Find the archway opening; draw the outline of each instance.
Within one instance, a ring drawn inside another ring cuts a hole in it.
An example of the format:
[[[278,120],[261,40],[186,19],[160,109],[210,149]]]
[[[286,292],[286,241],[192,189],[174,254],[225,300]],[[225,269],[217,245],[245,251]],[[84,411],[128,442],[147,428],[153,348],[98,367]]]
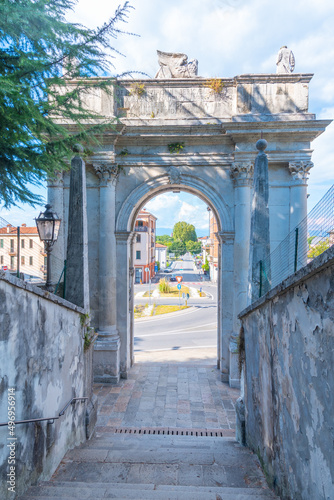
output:
[[[132,217],[130,230],[134,233],[131,250],[132,264],[133,295],[134,299],[132,327],[133,357],[135,362],[174,363],[201,363],[219,365],[220,341],[218,331],[218,312],[219,240],[220,223],[215,206],[202,194],[183,187],[166,187],[160,193],[146,196],[138,205]]]

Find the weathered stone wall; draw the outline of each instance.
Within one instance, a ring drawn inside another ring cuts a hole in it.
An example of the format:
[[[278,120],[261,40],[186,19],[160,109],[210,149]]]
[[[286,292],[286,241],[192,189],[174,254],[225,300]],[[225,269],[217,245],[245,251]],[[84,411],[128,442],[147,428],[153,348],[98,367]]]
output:
[[[333,445],[334,379],[334,246],[241,313],[245,336],[245,378],[246,442],[259,456],[272,482],[284,499],[321,500],[333,499],[334,463]]]
[[[9,277],[0,272],[0,422],[8,422],[8,389],[14,388],[16,401],[16,420],[57,416],[59,412],[72,397],[90,397],[92,377],[90,352],[84,352],[84,330],[81,317],[84,311],[66,301],[15,278]],[[52,423],[44,422],[17,425],[15,429],[15,473],[16,491],[19,495],[31,483],[50,477],[67,450],[86,440],[86,409],[88,403],[77,402],[68,408],[64,416]],[[0,428],[0,499],[12,499],[16,496],[8,490],[7,479],[9,448],[7,447],[9,435],[7,426]]]

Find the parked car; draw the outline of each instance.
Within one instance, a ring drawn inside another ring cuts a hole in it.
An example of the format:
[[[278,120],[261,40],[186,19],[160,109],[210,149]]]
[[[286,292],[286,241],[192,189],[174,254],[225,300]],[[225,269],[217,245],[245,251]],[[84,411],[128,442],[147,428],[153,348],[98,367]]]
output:
[[[170,280],[168,281],[175,282],[177,281],[175,275],[171,275],[170,278]]]
[[[163,272],[166,273],[171,273],[172,271],[172,269],[170,268],[166,268],[166,270],[165,268]]]

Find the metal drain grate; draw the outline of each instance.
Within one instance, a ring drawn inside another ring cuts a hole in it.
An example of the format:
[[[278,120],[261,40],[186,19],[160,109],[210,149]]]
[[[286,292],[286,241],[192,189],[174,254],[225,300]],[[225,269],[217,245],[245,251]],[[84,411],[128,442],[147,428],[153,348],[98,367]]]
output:
[[[119,434],[154,435],[162,435],[183,436],[187,436],[220,437],[231,437],[235,435],[235,431],[231,429],[221,430],[223,429],[193,429],[171,428],[147,428],[149,427],[142,428],[116,427],[114,428],[108,428],[109,432],[113,432]]]

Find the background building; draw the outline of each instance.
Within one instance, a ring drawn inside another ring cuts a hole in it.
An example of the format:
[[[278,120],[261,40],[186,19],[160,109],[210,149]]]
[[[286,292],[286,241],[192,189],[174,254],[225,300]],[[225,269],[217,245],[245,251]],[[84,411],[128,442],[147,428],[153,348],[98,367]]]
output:
[[[152,278],[155,274],[155,247],[156,217],[144,209],[139,212],[139,213],[135,223],[135,228],[136,236],[134,246],[134,254],[133,259],[135,271],[134,278],[136,283],[149,283],[149,277]],[[144,270],[150,268],[150,272]]]
[[[46,254],[44,251],[44,246],[41,241],[36,227],[27,227],[25,223],[20,226],[20,235],[18,240],[18,228],[8,224],[4,227],[0,227],[0,269],[7,270],[12,273],[17,273],[19,263],[19,272],[25,274],[24,278],[27,279],[44,281],[46,272]]]
[[[156,261],[160,263],[160,269],[165,269],[167,266],[167,246],[164,245],[159,243],[156,243],[155,246],[155,257]]]
[[[207,242],[208,253],[206,255],[209,264],[210,270],[209,272],[211,281],[217,282],[218,276],[218,255],[219,243],[215,233],[217,233],[218,229],[217,221],[212,212],[210,212],[210,236]]]

